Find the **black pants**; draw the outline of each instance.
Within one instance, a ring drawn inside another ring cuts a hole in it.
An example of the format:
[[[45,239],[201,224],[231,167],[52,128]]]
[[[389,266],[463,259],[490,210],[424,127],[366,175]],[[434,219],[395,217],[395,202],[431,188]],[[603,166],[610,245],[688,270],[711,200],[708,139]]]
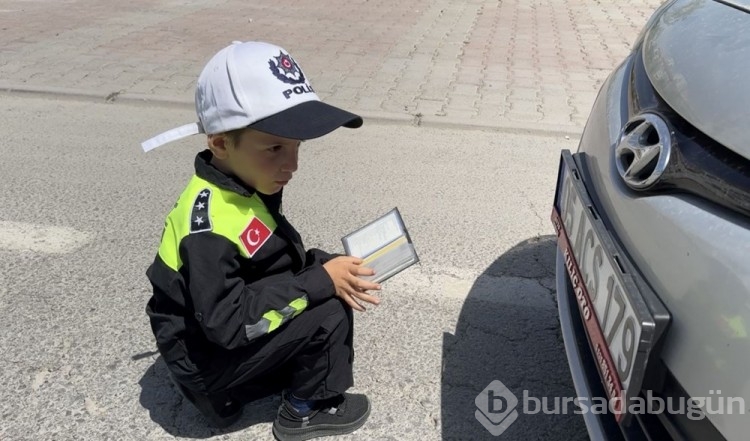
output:
[[[246,347],[238,350],[222,352],[220,357],[211,357],[203,363],[196,363],[197,375],[174,375],[177,371],[168,363],[174,379],[187,398],[191,401],[205,414],[210,413],[212,408],[220,407],[232,399],[245,403],[287,389],[299,398],[316,400],[330,398],[341,394],[353,385],[353,320],[351,308],[335,297],[303,312],[266,336],[259,338]],[[206,410],[206,399],[209,405]]]

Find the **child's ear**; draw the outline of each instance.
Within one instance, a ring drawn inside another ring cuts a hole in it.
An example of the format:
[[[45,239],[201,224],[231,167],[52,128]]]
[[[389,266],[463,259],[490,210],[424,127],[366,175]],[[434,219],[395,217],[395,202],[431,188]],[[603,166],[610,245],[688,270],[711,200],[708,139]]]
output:
[[[213,155],[219,159],[226,159],[228,154],[227,152],[228,146],[228,142],[227,137],[223,134],[215,134],[213,135],[208,135],[207,140],[207,144]]]

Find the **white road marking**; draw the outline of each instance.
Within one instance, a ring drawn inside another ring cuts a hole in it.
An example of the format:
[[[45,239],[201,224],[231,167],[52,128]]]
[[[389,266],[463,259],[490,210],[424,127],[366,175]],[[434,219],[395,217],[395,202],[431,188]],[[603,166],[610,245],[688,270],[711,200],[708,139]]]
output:
[[[28,223],[0,221],[0,250],[19,251],[30,251],[49,254],[63,254],[72,252],[93,240],[93,234],[88,233],[69,228]]]

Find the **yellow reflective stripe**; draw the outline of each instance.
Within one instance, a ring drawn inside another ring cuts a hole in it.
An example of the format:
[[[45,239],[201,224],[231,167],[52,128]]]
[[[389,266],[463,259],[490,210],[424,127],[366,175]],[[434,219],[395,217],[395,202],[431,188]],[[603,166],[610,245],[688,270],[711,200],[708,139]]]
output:
[[[275,330],[283,323],[284,317],[280,312],[275,310],[267,311],[263,316],[263,318],[269,321],[268,333],[269,333]]]
[[[289,319],[298,316],[308,305],[308,301],[306,296],[303,296],[294,300],[286,307],[281,310],[271,310],[265,313],[262,318],[268,321],[269,325],[267,331],[268,333],[272,332],[278,328]]]
[[[295,311],[292,315],[292,317],[295,317],[300,314],[303,310],[307,308],[308,304],[308,301],[306,296],[296,299],[290,303],[290,305]]]

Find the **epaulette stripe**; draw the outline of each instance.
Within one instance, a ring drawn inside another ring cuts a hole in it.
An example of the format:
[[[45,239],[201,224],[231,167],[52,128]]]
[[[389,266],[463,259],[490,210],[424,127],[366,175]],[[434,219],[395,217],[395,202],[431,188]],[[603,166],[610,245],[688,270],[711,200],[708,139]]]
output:
[[[191,212],[190,223],[190,234],[195,233],[211,231],[212,229],[209,207],[212,192],[209,188],[205,188],[199,192],[194,201]]]

